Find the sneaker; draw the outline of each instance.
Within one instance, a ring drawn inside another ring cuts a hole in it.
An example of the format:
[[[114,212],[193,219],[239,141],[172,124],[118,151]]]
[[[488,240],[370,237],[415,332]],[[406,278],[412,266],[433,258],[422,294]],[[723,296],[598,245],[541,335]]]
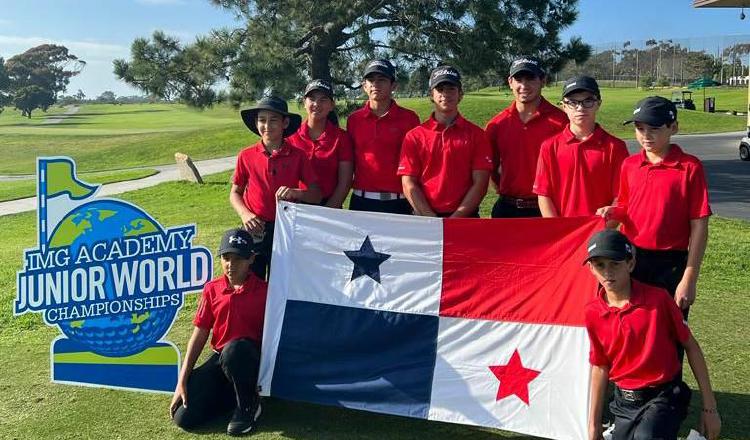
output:
[[[236,408],[230,421],[227,427],[227,434],[233,436],[238,436],[250,433],[255,427],[261,413],[261,407],[260,400],[257,398],[256,403],[244,409],[239,407]]]

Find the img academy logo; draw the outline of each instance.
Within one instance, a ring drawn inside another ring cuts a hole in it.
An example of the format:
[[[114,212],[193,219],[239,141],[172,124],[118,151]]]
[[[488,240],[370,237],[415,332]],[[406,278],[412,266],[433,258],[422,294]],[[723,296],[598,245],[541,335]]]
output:
[[[120,200],[96,198],[100,185],[90,185],[77,179],[74,162],[68,157],[38,158],[37,167],[38,189],[38,247],[24,251],[23,269],[18,272],[14,314],[40,313],[47,325],[58,327],[62,334],[51,345],[52,381],[57,382],[141,390],[171,392],[175,389],[179,364],[179,353],[174,345],[163,340],[182,306],[184,293],[199,290],[212,274],[212,258],[208,249],[191,244],[196,232],[195,224],[165,228],[139,207]]]

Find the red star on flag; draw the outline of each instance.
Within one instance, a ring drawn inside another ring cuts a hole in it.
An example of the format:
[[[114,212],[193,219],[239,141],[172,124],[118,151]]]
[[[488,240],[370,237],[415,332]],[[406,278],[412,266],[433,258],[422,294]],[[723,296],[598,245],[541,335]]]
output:
[[[490,369],[500,382],[497,394],[496,400],[500,400],[511,395],[515,395],[529,406],[528,384],[540,374],[540,371],[525,368],[522,363],[518,350],[515,350],[508,363],[504,365],[489,366]]]

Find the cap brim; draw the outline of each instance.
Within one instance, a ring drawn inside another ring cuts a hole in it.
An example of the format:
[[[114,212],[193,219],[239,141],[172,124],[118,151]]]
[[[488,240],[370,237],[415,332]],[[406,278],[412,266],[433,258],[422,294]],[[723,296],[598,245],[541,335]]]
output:
[[[585,87],[577,87],[565,92],[562,96],[564,98],[569,95],[576,92],[586,91],[591,93],[597,96],[598,97],[600,97],[600,92],[591,88]]]
[[[545,74],[541,70],[529,68],[527,67],[523,67],[513,70],[510,71],[509,76],[512,77],[522,72],[527,72],[535,76],[540,78],[544,76]]]
[[[305,98],[313,92],[318,91],[322,92],[331,98],[333,98],[333,93],[332,91],[322,87],[318,87],[308,90],[304,95]]]
[[[365,71],[365,72],[361,78],[365,79],[370,75],[375,74],[379,74],[384,76],[392,80],[393,81],[395,81],[395,76],[389,74],[381,70],[377,69],[372,69]]]
[[[654,127],[661,127],[661,126],[669,123],[671,121],[665,121],[656,119],[642,118],[635,117],[635,118],[630,119],[623,122],[623,126],[631,123],[638,122],[644,123]]]
[[[439,85],[447,83],[456,86],[461,87],[461,81],[453,80],[454,79],[449,79],[445,78],[447,79],[442,79],[438,81],[429,88],[433,89],[439,86]]]
[[[219,249],[219,254],[220,256],[228,253],[234,253],[244,258],[248,258],[256,254],[255,250],[250,250],[249,252],[245,250],[240,249],[236,247],[225,247],[227,248],[223,248]]]
[[[582,264],[588,263],[591,259],[595,258],[600,257],[608,258],[617,261],[623,261],[627,259],[628,255],[619,252],[607,250],[598,250],[588,255],[588,257],[584,260]]]

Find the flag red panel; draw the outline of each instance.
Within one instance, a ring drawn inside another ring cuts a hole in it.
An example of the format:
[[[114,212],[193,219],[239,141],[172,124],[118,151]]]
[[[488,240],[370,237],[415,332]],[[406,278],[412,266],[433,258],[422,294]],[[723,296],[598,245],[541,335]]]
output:
[[[600,217],[576,217],[572,218],[472,219],[445,219],[444,224],[443,281],[440,314],[446,316],[516,322],[584,326],[583,306],[596,292],[596,281],[583,261],[587,256],[586,245],[590,236],[605,226]]]

